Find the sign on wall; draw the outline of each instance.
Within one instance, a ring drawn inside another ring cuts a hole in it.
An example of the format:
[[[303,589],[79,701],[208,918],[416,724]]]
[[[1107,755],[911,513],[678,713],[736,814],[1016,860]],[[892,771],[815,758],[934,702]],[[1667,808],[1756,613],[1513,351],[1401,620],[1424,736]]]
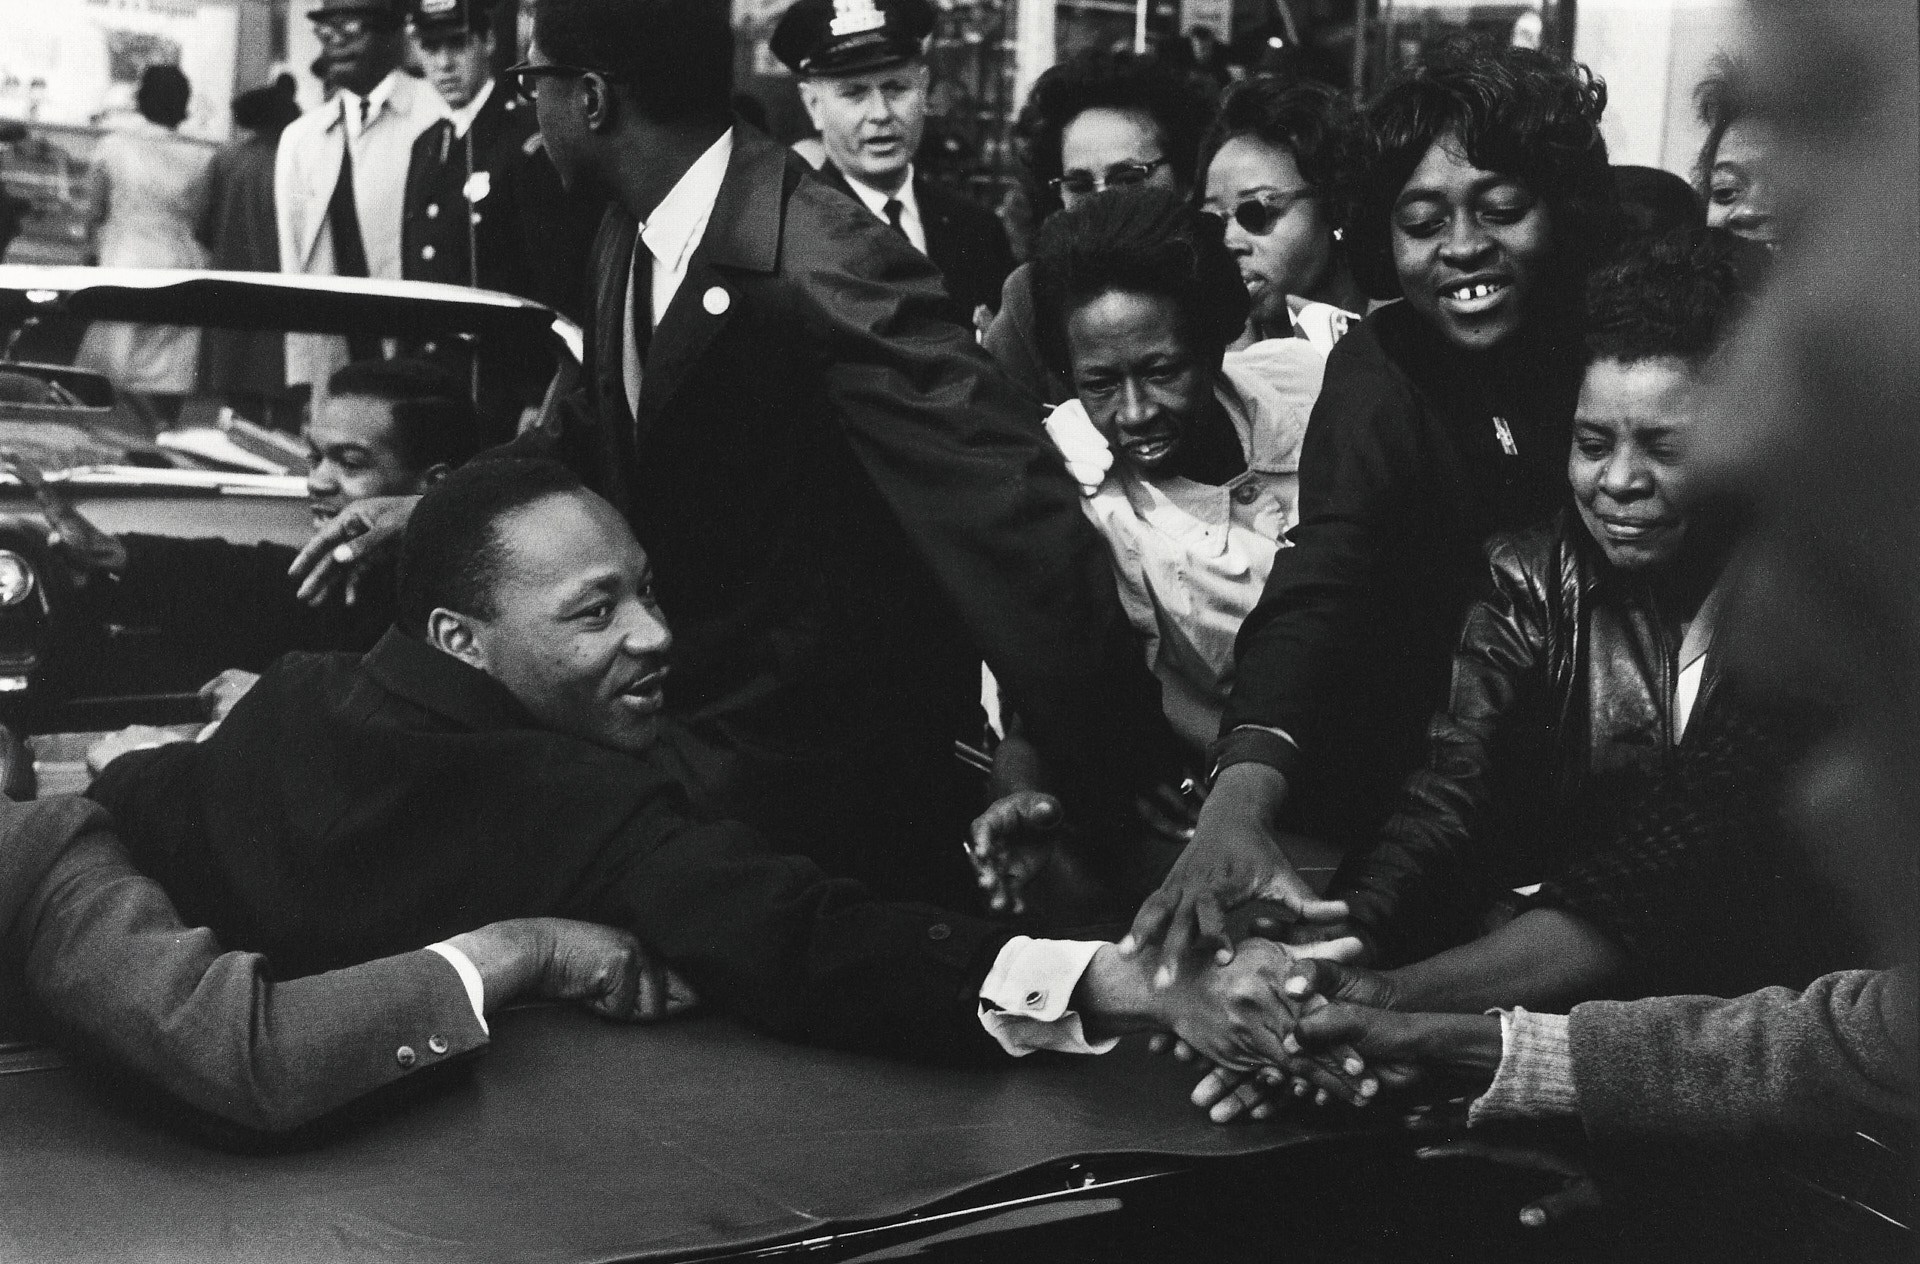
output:
[[[237,12],[232,3],[203,0],[0,0],[0,28],[8,33],[0,43],[0,118],[78,126],[108,125],[133,113],[134,92],[143,67],[159,61],[179,65],[194,89],[182,133],[211,140],[225,140],[229,131],[237,42]]]

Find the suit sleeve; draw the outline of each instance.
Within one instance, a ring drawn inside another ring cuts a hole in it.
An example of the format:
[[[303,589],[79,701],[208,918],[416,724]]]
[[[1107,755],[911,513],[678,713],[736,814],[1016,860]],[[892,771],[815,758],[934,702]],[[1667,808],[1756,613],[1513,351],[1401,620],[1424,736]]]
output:
[[[1065,791],[1091,810],[1125,800],[1126,790],[1177,766],[1177,748],[1117,597],[1106,546],[1082,514],[1079,491],[1040,426],[1038,413],[983,356],[966,330],[939,316],[945,293],[933,265],[866,215],[822,215],[821,241],[807,241],[797,268],[802,314],[821,350],[827,389],[855,454],[961,616]],[[805,185],[792,199],[825,202],[830,195]]]
[[[1835,1135],[1915,1116],[1917,1044],[1916,979],[1911,967],[1890,971],[1849,971],[1822,977],[1803,993],[1771,988],[1732,1000],[1698,996],[1660,997],[1628,1002],[1595,1001],[1574,1007],[1568,1027],[1574,1074],[1584,1126],[1593,1137],[1688,1139],[1727,1142],[1779,1134]]]
[[[1035,327],[1035,316],[1031,264],[1022,264],[1008,275],[1003,286],[998,310],[984,337],[983,346],[1004,374],[1037,406],[1059,404],[1069,397],[1041,357]]]
[[[309,1123],[358,1099],[462,1059],[487,1043],[454,967],[425,950],[280,984],[272,981],[265,959],[253,953],[223,952],[210,931],[185,927],[161,887],[134,870],[97,807],[52,821],[29,819],[19,829],[56,824],[73,835],[12,925],[8,954],[23,962],[29,988],[74,1050],[152,1084],[188,1106],[250,1131],[278,1133]]]
[[[392,604],[375,591],[365,606],[348,607],[334,601],[314,608],[299,600],[288,571],[296,551],[274,543],[237,544],[221,539],[194,539],[131,535],[121,537],[129,562],[119,575],[103,583],[93,598],[105,622],[153,628],[165,636],[192,640],[192,659],[259,672],[289,649],[365,649],[384,627]]]
[[[1515,717],[1538,690],[1545,661],[1547,617],[1545,598],[1528,580],[1528,568],[1511,562],[1511,545],[1497,538],[1490,546],[1490,573],[1484,592],[1468,609],[1453,658],[1449,702],[1429,726],[1427,763],[1407,779],[1399,807],[1372,848],[1350,857],[1339,869],[1328,895],[1348,901],[1352,918],[1369,936],[1382,963],[1397,963],[1446,945],[1451,918],[1475,904],[1482,871],[1473,848],[1492,796],[1495,754]]]
[[[690,825],[679,810],[676,793],[665,789],[642,797],[607,847],[599,873],[584,876],[582,890],[594,892],[574,915],[628,928],[686,975],[707,1003],[774,1035],[823,1045],[937,1061],[992,1061],[1004,1056],[978,1020],[980,990],[1009,931],[925,905],[878,902],[856,881],[829,878],[808,859],[774,854],[756,832],[736,822]]]
[[[1395,525],[1404,522],[1419,474],[1411,389],[1361,359],[1355,338],[1335,346],[1303,440],[1299,476],[1299,520],[1292,533],[1293,547],[1278,552],[1260,598],[1237,634],[1235,685],[1224,712],[1215,756],[1218,766],[1250,761],[1270,764],[1292,778],[1299,774],[1301,750],[1315,741],[1322,714],[1337,701],[1352,666],[1344,651],[1360,641],[1370,596]],[[1284,740],[1265,729],[1278,729],[1289,736]]]

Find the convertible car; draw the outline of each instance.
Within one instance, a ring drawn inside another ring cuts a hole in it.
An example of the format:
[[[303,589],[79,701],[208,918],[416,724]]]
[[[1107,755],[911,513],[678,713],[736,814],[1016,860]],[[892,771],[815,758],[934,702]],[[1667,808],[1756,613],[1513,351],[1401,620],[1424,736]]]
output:
[[[106,531],[302,544],[312,530],[303,479],[306,453],[298,435],[301,399],[281,385],[281,347],[287,334],[377,334],[391,346],[445,358],[471,369],[486,423],[505,438],[518,426],[542,423],[576,378],[582,344],[578,327],[546,307],[503,294],[427,284],[246,273],[0,266],[0,447],[36,469],[94,524]],[[0,475],[0,720],[24,736],[109,729],[130,723],[181,723],[199,718],[198,684],[136,618],[112,627],[81,626],[73,600],[73,580],[48,548],[48,525],[29,486]],[[89,330],[113,321],[176,327],[198,348],[194,390],[164,412],[120,377],[120,363],[95,351]]]

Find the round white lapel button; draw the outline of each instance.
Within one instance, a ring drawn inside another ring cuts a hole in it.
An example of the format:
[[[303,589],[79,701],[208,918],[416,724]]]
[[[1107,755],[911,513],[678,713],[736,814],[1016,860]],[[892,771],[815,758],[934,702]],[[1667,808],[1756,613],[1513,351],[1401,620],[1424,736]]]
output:
[[[703,296],[702,303],[705,310],[711,315],[718,316],[724,314],[730,307],[730,294],[722,287],[716,286],[708,289]]]

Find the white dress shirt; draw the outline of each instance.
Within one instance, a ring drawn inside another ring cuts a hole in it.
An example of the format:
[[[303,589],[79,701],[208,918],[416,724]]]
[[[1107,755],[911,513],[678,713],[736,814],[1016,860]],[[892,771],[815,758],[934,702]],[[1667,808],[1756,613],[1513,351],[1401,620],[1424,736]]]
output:
[[[636,340],[634,282],[644,249],[651,258],[650,329],[657,329],[684,281],[691,254],[703,238],[725,177],[733,146],[733,131],[729,127],[687,170],[640,227],[624,303],[623,382],[630,412],[637,414],[643,368]]]
[[[882,222],[889,222],[885,208],[887,201],[896,199],[902,204],[901,227],[914,248],[924,255],[928,249],[924,225],[914,190],[913,169],[909,163],[904,182],[896,192],[890,194],[876,190],[846,172],[841,172],[858,199]]]
[[[283,131],[276,152],[274,189],[281,272],[317,275],[336,274],[328,211],[345,153],[351,153],[355,203],[371,278],[400,279],[405,186],[414,139],[446,113],[444,102],[430,86],[396,69],[363,99],[343,89],[330,101],[302,115]],[[346,359],[346,340],[328,335],[287,335],[287,383],[320,383]]]
[[[490,78],[481,87],[466,105],[456,108],[449,108],[445,116],[453,123],[453,133],[456,138],[464,138],[472,126],[477,115],[486,104],[494,90],[496,81]]]

